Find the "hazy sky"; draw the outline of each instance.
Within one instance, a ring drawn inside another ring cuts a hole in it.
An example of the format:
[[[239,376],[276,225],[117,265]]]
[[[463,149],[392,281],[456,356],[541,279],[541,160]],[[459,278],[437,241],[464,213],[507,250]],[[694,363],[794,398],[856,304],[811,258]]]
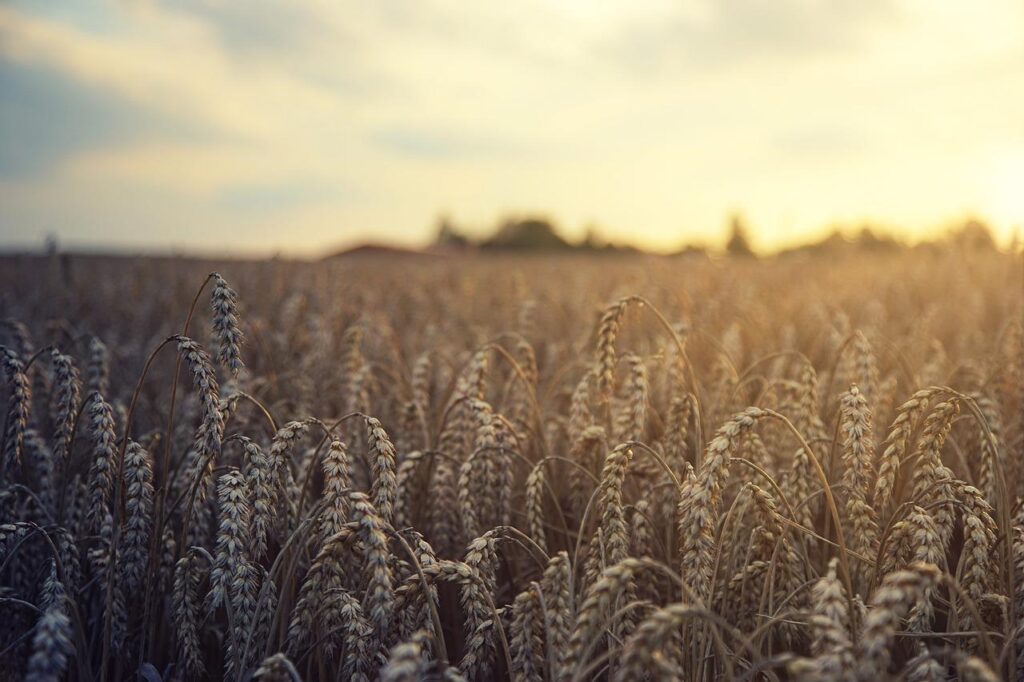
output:
[[[364,239],[424,243],[440,213],[481,232],[506,213],[550,215],[573,237],[594,223],[609,237],[669,249],[688,239],[719,241],[729,212],[742,210],[760,247],[771,248],[819,234],[835,221],[851,227],[867,220],[923,234],[974,213],[989,220],[1003,239],[1024,222],[1024,3],[1019,0],[695,0],[567,1],[329,0],[17,1],[0,2],[0,247],[38,244],[50,232],[68,244],[308,254]]]

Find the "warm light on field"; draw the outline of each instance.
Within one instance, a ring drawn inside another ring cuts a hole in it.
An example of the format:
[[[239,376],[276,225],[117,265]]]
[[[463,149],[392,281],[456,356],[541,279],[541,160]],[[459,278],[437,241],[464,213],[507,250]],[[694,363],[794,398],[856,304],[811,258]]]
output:
[[[61,682],[1024,682],[1024,0],[0,0],[0,681]]]
[[[1024,148],[1019,153],[1002,157],[994,163],[991,181],[992,197],[987,213],[1007,227],[1007,234],[1012,234],[1011,228],[1019,231],[1024,228]]]
[[[70,254],[0,256],[0,608],[0,670],[29,682],[161,680],[247,682],[715,682],[723,680],[825,682],[979,681],[1022,680],[1024,583],[1024,366],[1020,257],[1000,252],[976,229],[915,250],[876,240],[758,261],[734,244],[729,258],[600,255],[556,257],[360,252],[318,262],[87,257]],[[551,239],[533,222],[519,231]]]
[[[972,216],[989,221],[1003,244],[1021,217],[1019,121],[1024,119],[1024,61],[1019,57],[1024,5],[1017,0],[963,3],[908,0],[737,2],[593,2],[460,3],[258,2],[243,9],[230,2],[13,2],[0,5],[0,245],[38,248],[47,233],[75,246],[316,255],[369,240],[419,247],[431,242],[440,213],[479,237],[508,216],[546,215],[571,239],[594,227],[606,238],[667,252],[691,243],[722,245],[730,213],[741,211],[759,248],[773,250],[826,235],[836,224],[851,232],[867,222],[915,240]]]

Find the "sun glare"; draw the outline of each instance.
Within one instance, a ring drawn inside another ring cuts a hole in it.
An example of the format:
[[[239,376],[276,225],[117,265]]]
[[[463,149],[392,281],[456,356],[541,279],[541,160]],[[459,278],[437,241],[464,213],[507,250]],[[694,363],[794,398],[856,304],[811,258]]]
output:
[[[986,214],[1000,225],[1004,226],[1007,237],[1024,227],[1024,147],[1010,155],[1006,155],[993,164],[992,176],[989,184],[992,194],[990,205],[986,207]]]

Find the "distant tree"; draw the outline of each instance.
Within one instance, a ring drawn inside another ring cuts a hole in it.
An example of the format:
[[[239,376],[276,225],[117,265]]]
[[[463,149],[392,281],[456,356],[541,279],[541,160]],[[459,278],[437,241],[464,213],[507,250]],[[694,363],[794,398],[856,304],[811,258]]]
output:
[[[508,220],[504,222],[495,235],[482,244],[483,248],[502,249],[535,250],[560,250],[570,248],[569,244],[559,235],[552,224],[548,220],[537,218],[529,218],[521,220]]]
[[[951,241],[957,248],[973,250],[995,250],[995,243],[988,225],[978,219],[970,219],[958,230],[951,235]]]
[[[706,258],[708,254],[707,248],[698,244],[688,244],[675,253],[675,255],[690,258]]]
[[[58,237],[55,233],[48,233],[44,240],[44,250],[46,255],[52,257],[60,252]]]
[[[833,231],[817,244],[817,250],[826,251],[840,251],[849,246],[849,242],[844,237],[840,230],[836,227]]]
[[[608,246],[605,241],[600,235],[595,225],[588,226],[584,237],[576,247],[582,250],[595,251],[604,249]]]
[[[855,243],[860,249],[868,251],[891,251],[900,249],[900,243],[891,237],[878,234],[867,225],[864,225],[856,238]]]
[[[438,220],[438,224],[437,235],[435,239],[435,245],[447,247],[464,247],[469,244],[469,240],[457,230],[447,215],[442,215]]]
[[[749,243],[747,235],[747,230],[740,216],[735,214],[731,219],[731,234],[726,249],[729,256],[748,257],[753,257],[755,254]]]

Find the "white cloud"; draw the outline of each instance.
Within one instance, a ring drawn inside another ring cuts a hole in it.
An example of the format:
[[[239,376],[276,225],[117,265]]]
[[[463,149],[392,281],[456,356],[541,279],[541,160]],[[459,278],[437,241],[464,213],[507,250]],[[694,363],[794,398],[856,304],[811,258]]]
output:
[[[124,239],[108,226],[137,220],[134,237],[160,244],[171,214],[204,228],[181,237],[211,249],[244,242],[256,249],[308,251],[358,235],[425,239],[433,216],[443,209],[473,224],[491,223],[503,211],[544,210],[577,231],[593,219],[651,245],[670,246],[689,233],[705,237],[717,234],[728,211],[742,207],[766,243],[793,240],[835,220],[873,219],[922,229],[969,210],[989,214],[1006,233],[1024,209],[999,190],[1019,168],[1024,129],[1024,52],[1018,39],[1024,8],[1011,0],[998,0],[969,8],[954,2],[817,0],[703,0],[697,1],[464,3],[451,0],[247,4],[244,12],[228,1],[110,3],[64,12],[17,5],[0,8],[0,61],[43,66],[130,104],[133,116],[173,117],[203,132],[188,140],[142,126],[148,133],[120,145],[74,147],[42,177],[0,184],[0,201],[10,208],[0,220],[0,238],[34,239],[53,223],[72,239]],[[238,203],[262,187],[271,198],[249,210]]]

